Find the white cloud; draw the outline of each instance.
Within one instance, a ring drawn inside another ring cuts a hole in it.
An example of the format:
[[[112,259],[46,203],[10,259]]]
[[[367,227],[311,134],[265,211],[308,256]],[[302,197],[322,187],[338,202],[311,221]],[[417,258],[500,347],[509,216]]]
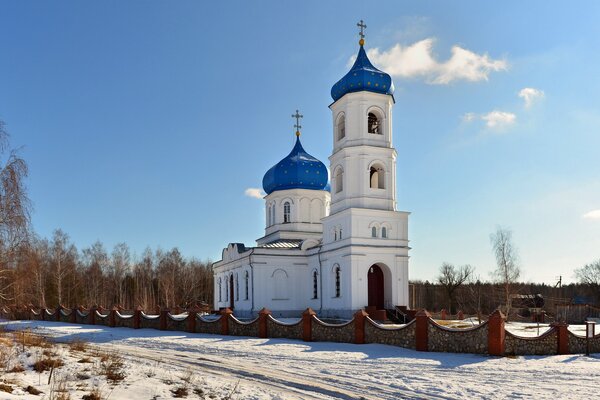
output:
[[[495,110],[485,114],[477,114],[472,112],[464,114],[461,118],[463,122],[468,123],[472,122],[476,120],[480,120],[485,121],[486,128],[495,129],[501,129],[506,128],[516,122],[516,115],[513,113]]]
[[[523,99],[525,103],[525,107],[528,108],[538,100],[542,99],[545,95],[543,91],[538,89],[532,88],[523,88],[518,94],[519,97]]]
[[[453,46],[451,50],[452,55],[448,60],[441,62],[435,59],[433,52],[434,38],[429,38],[417,42],[409,46],[395,45],[388,50],[382,51],[378,48],[369,49],[368,54],[371,61],[379,68],[394,76],[403,77],[423,77],[428,84],[448,84],[454,81],[464,80],[473,82],[487,80],[490,73],[509,69],[506,60],[493,60],[486,54],[478,54],[457,45]]]
[[[600,209],[596,209],[588,212],[582,216],[584,219],[599,220],[600,220]]]
[[[247,196],[252,198],[261,199],[267,194],[265,193],[264,193],[262,189],[258,188],[247,188],[244,193]]]
[[[485,121],[488,128],[497,129],[504,128],[515,123],[516,119],[516,115],[512,113],[495,110],[481,116],[481,119]]]

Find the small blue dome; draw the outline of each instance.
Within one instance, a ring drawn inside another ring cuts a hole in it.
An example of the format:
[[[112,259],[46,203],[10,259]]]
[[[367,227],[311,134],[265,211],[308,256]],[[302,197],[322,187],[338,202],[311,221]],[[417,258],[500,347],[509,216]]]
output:
[[[331,96],[335,102],[346,94],[351,92],[366,91],[377,93],[393,95],[394,91],[394,87],[391,77],[386,73],[379,70],[373,66],[368,58],[363,46],[361,45],[355,62],[350,71],[331,88]]]
[[[326,166],[316,158],[305,152],[298,136],[294,147],[288,156],[287,156],[267,171],[263,178],[263,189],[268,194],[278,190],[295,189],[300,189],[323,190],[328,186],[328,174]]]

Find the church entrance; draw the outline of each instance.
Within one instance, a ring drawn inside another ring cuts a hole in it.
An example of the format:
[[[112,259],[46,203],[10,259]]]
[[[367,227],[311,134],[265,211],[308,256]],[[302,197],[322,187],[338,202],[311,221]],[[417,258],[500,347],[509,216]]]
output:
[[[230,307],[229,307],[232,311],[234,308],[234,280],[233,275],[230,275],[229,289]]]
[[[384,275],[382,269],[378,265],[374,264],[369,270],[368,275],[368,307],[375,307],[376,310],[380,310],[384,309]]]

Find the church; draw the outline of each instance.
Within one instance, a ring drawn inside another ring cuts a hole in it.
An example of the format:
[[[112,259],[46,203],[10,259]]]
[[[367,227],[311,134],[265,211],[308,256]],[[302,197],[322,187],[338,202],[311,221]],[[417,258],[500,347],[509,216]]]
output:
[[[277,317],[298,317],[309,306],[322,318],[350,318],[356,310],[365,309],[371,313],[408,306],[408,250],[408,212],[397,211],[396,190],[396,152],[392,140],[394,88],[391,76],[373,66],[365,52],[364,25],[361,20],[358,54],[352,68],[331,88],[332,138],[333,146],[328,169],[324,163],[312,156],[303,148],[300,137],[300,114],[296,110],[296,142],[290,153],[266,172],[262,181],[265,194],[265,232],[252,248],[240,243],[231,243],[222,251],[222,259],[214,264],[214,308],[230,307],[239,317],[253,317],[265,306]]]

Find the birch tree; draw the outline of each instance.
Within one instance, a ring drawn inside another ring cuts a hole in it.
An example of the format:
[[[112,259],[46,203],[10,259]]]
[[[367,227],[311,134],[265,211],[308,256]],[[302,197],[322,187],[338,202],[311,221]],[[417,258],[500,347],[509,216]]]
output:
[[[508,318],[510,311],[510,298],[514,291],[514,287],[520,276],[521,272],[518,263],[518,253],[512,241],[512,231],[501,227],[497,227],[496,232],[490,235],[490,239],[496,260],[496,269],[493,274],[499,284],[500,283],[503,289],[505,305],[505,311]]]

